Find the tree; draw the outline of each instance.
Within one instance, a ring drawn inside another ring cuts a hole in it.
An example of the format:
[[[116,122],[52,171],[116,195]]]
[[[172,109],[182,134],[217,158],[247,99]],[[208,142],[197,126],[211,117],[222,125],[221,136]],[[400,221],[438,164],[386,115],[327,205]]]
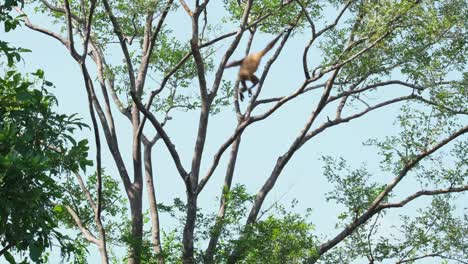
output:
[[[399,1],[324,1],[305,0],[223,1],[226,21],[220,29],[209,17],[209,8],[216,3],[206,0],[187,4],[184,0],[150,1],[50,1],[42,0],[31,3],[33,9],[61,26],[62,32],[54,31],[53,27],[37,25],[23,9],[17,8],[27,27],[58,40],[80,67],[88,97],[97,151],[95,202],[84,183],[80,181],[81,193],[93,210],[79,214],[69,211],[86,241],[98,245],[103,263],[109,262],[105,230],[115,224],[103,224],[102,218],[104,198],[99,134],[103,135],[127,198],[130,211],[129,232],[121,240],[128,246],[127,263],[158,262],[225,262],[230,263],[256,261],[278,263],[356,261],[367,258],[370,263],[390,259],[403,263],[431,257],[462,261],[468,244],[462,235],[468,222],[455,216],[450,209],[457,193],[468,191],[466,164],[467,101],[466,80],[466,1],[403,0]],[[394,105],[403,105],[397,120],[402,132],[382,140],[370,140],[368,144],[380,149],[382,173],[393,175],[392,180],[380,183],[366,168],[354,169],[337,157],[324,157],[326,178],[336,186],[326,197],[346,208],[339,217],[338,234],[321,238],[304,217],[280,210],[261,220],[265,200],[288,164],[303,147],[331,128],[356,120]],[[314,103],[298,134],[274,163],[264,184],[253,197],[240,186],[232,186],[242,136],[255,124],[272,118],[279,110],[307,97]],[[224,67],[242,47],[240,39],[248,37],[245,54],[250,53],[252,44],[263,34],[283,34],[263,69],[253,95],[245,105],[238,101],[239,81],[232,84],[224,75]],[[303,79],[294,91],[278,96],[262,98],[260,94],[275,87],[265,87],[270,71],[294,35],[308,38],[301,55],[296,59],[303,67]],[[184,186],[186,197],[170,206],[156,203],[152,154],[157,141],[162,141]],[[198,128],[194,134],[196,139],[189,166],[165,127],[173,112],[181,110],[198,112]],[[386,214],[425,196],[433,197],[433,203],[417,217],[403,219],[402,239],[393,239],[378,232]],[[225,106],[233,106],[236,123],[231,135],[219,146],[212,160],[203,164],[209,123],[213,115],[227,110]],[[200,211],[199,196],[219,167],[220,161],[229,148],[224,183],[221,189],[218,213],[206,216]],[[114,106],[128,120],[132,130],[131,164],[126,163],[120,147]],[[190,40],[179,40],[168,25],[168,17],[182,13],[190,18],[192,31],[186,32]],[[160,211],[167,211],[182,222],[182,230],[170,233],[160,229]],[[407,198],[396,195],[395,190],[406,178],[413,178],[427,189],[414,188]],[[145,184],[152,233],[144,232],[143,192]],[[94,218],[93,228],[87,228],[82,221],[89,215]],[[321,59],[308,51],[319,47]],[[327,14],[330,9],[337,11],[332,19]],[[123,58],[123,63],[115,62],[115,57]],[[149,125],[157,132],[153,137]]]

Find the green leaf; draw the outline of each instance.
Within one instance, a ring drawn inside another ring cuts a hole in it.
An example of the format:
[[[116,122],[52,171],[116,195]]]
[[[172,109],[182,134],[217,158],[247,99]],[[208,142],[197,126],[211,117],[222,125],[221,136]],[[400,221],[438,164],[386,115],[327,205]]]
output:
[[[34,75],[40,78],[43,78],[44,76],[44,71],[41,69],[39,69],[34,73],[31,74]]]
[[[29,254],[30,258],[35,262],[39,262],[43,250],[39,246],[34,243],[29,246],[30,253],[29,251]]]
[[[53,210],[54,212],[61,213],[65,211],[65,209],[63,205],[58,205],[54,206]]]
[[[5,254],[3,254],[6,260],[11,264],[16,264],[16,262],[13,256],[7,251],[5,252],[3,253]]]

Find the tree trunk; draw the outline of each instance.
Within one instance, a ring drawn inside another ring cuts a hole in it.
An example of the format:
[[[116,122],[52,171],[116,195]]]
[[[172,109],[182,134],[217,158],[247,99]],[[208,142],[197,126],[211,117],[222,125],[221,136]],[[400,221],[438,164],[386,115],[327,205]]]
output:
[[[192,161],[191,172],[186,182],[187,200],[187,208],[186,221],[183,234],[183,250],[182,255],[184,264],[194,263],[194,233],[197,211],[197,196],[198,182],[200,170],[200,165],[204,148],[207,131],[209,115],[209,109],[210,107],[206,100],[206,95],[202,95],[202,103],[199,121],[199,124],[193,157]],[[205,90],[206,86],[200,90]]]
[[[152,162],[151,160],[152,156],[152,145],[150,145],[150,141],[144,144],[144,164],[145,170],[146,186],[147,192],[150,211],[151,223],[151,240],[153,247],[153,252],[157,255],[157,259],[158,263],[164,263],[164,260],[161,254],[162,249],[161,248],[160,236],[159,217],[153,179]]]
[[[133,138],[132,156],[133,158],[134,182],[131,188],[131,196],[129,198],[131,213],[131,233],[129,255],[128,260],[128,264],[139,264],[141,260],[143,230],[142,201],[142,190],[143,186],[142,177],[142,166],[141,143],[141,138],[138,134],[138,129],[140,122],[139,115],[139,111],[135,103],[133,103],[132,112]]]
[[[128,253],[128,264],[138,264],[141,262],[142,242],[143,228],[142,205],[142,192],[141,188],[134,188],[132,191],[133,196],[130,200],[131,218],[131,223],[132,227],[131,228],[130,247]]]
[[[99,246],[99,250],[101,258],[101,263],[103,264],[107,264],[109,263],[107,254],[107,250],[105,246],[105,242],[101,241],[102,245]]]
[[[231,153],[227,169],[223,187],[221,193],[221,197],[220,206],[216,220],[216,222],[213,227],[214,231],[211,236],[209,242],[207,249],[206,248],[204,259],[205,263],[214,263],[214,256],[216,252],[216,247],[223,227],[222,224],[226,212],[227,206],[227,202],[225,198],[226,192],[231,190],[232,181],[235,167],[239,148],[241,139],[240,135],[233,143],[231,150]]]
[[[187,204],[187,217],[184,229],[183,236],[183,264],[190,264],[195,263],[194,258],[194,240],[193,242],[197,208],[197,197],[196,193],[188,193]]]

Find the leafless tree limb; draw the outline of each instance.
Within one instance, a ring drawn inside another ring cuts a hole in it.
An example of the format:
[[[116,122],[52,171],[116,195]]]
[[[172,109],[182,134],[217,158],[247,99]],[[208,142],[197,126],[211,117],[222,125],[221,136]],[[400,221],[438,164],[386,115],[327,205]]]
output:
[[[101,254],[101,259],[103,263],[108,263],[108,258],[106,246],[106,241],[105,230],[103,226],[101,218],[102,208],[102,175],[101,152],[101,144],[99,132],[99,128],[97,122],[95,114],[93,101],[92,94],[94,93],[92,90],[92,82],[88,74],[86,67],[85,60],[81,65],[83,75],[87,92],[88,98],[89,111],[91,116],[93,127],[95,139],[96,149],[96,160],[97,187],[97,197],[95,217],[95,222],[99,233],[99,237],[100,243],[98,246]]]
[[[24,16],[25,25],[29,28],[33,30],[44,34],[54,38],[63,44],[68,49],[70,45],[69,46],[69,41],[58,34],[50,30],[40,27],[36,25],[32,24],[28,17],[20,8],[16,7],[15,6],[15,10],[20,14]],[[75,59],[79,59],[78,57],[74,57]]]
[[[51,3],[45,0],[41,0],[42,3],[48,8],[53,11],[65,14],[65,12],[66,12],[64,8],[52,5]],[[84,22],[79,17],[74,14],[71,14],[71,17],[75,20],[81,23],[82,22]]]
[[[214,232],[211,236],[206,250],[204,258],[206,263],[210,263],[213,262],[213,258],[215,253],[217,244],[223,227],[222,225],[225,215],[228,204],[227,205],[226,194],[231,188],[232,181],[238,153],[241,140],[240,136],[235,139],[232,145],[229,159],[223,186],[222,191],[220,198],[220,205],[216,219],[216,220],[212,228]]]
[[[247,119],[246,121],[245,121],[238,125],[233,134],[224,142],[216,153],[213,159],[213,162],[204,178],[201,179],[199,184],[198,187],[197,192],[200,193],[214,172],[224,152],[236,139],[240,137],[240,136],[244,130],[250,123]]]
[[[318,134],[322,132],[327,128],[356,119],[370,112],[383,107],[386,106],[400,102],[410,100],[414,98],[413,95],[407,95],[409,96],[404,96],[392,99],[369,107],[362,111],[344,118],[338,118],[327,122],[315,129],[306,134],[303,139],[301,143],[301,146],[307,142],[309,140],[314,137]]]
[[[102,176],[101,153],[101,145],[98,126],[93,104],[92,93],[92,82],[89,76],[86,66],[85,61],[87,53],[85,47],[83,56],[78,55],[74,46],[72,18],[68,0],[65,0],[65,17],[67,22],[68,42],[68,48],[71,54],[81,66],[83,76],[88,96],[89,111],[91,116],[95,138],[97,171],[97,198],[95,214],[95,221],[99,234],[99,244],[97,244],[100,252],[102,263],[108,263],[108,258],[106,246],[106,241],[105,230],[101,221],[102,203]],[[91,10],[89,20],[89,25],[86,25],[87,30],[86,34],[87,36],[84,45],[87,46],[91,27],[93,10]],[[94,4],[92,3],[92,9],[94,9]],[[75,222],[79,225],[75,218]]]
[[[68,0],[64,0],[65,6],[65,15],[67,27],[68,43],[67,41],[68,47],[68,49],[74,58],[79,56],[75,49],[74,44],[73,32],[73,28],[71,14],[70,8]]]
[[[157,120],[151,112],[149,112],[137,97],[134,91],[130,92],[133,100],[140,111],[148,118],[155,128],[163,140],[170,153],[180,175],[185,182],[188,175],[182,164],[178,153],[175,148],[175,146],[172,142],[161,124]]]
[[[183,8],[190,17],[193,17],[193,13],[192,12],[188,6],[185,2],[184,0],[179,0],[180,3]]]
[[[257,217],[257,216],[265,198],[268,193],[274,185],[282,170],[286,164],[295,152],[300,146],[301,142],[309,129],[310,128],[320,112],[322,111],[326,104],[326,100],[328,99],[332,86],[333,87],[336,76],[338,75],[339,69],[336,69],[333,73],[328,80],[324,91],[322,95],[320,100],[304,126],[299,133],[299,134],[290,146],[287,152],[283,155],[279,157],[275,166],[270,176],[257,194],[255,199],[254,204],[251,209],[247,220],[247,224],[253,223]]]
[[[468,115],[468,111],[455,109],[448,107],[444,105],[438,104],[435,102],[424,98],[424,97],[417,95],[415,95],[415,99],[426,104],[438,107],[453,114]]]
[[[338,14],[338,15],[332,23],[324,27],[323,29],[319,30],[315,36],[316,39],[324,33],[333,28],[338,24],[341,19],[343,15],[349,7],[353,2],[355,0],[352,0],[348,1]]]
[[[136,89],[135,76],[133,67],[131,59],[126,42],[124,37],[120,26],[116,18],[108,1],[109,0],[102,0],[107,14],[113,26],[115,34],[117,35],[125,60],[128,70],[128,74],[130,82],[131,89],[134,90]]]
[[[147,73],[150,58],[155,44],[158,36],[161,31],[163,25],[166,17],[173,3],[173,0],[169,0],[164,9],[160,17],[156,27],[152,32],[150,37],[151,29],[152,15],[148,17],[148,21],[145,27],[145,34],[146,42],[148,42],[146,46],[147,48],[143,51],[144,53],[141,62],[136,81],[136,87],[139,97],[141,94],[144,84]]]
[[[98,245],[100,244],[100,241],[86,228],[77,214],[71,207],[67,206],[65,206],[65,207],[70,215],[73,219],[75,223],[80,230],[86,240],[91,243]]]
[[[84,61],[86,58],[88,51],[88,45],[90,41],[91,31],[92,24],[92,20],[96,6],[97,0],[92,0],[90,1],[91,3],[90,10],[88,19],[85,22],[84,29],[85,27],[85,35],[83,45],[83,49],[82,60]],[[71,22],[71,17],[70,19],[70,24]],[[83,11],[84,13],[84,8]]]
[[[378,206],[379,211],[380,210],[390,208],[399,208],[404,206],[408,203],[421,196],[430,196],[442,194],[452,193],[463,192],[468,190],[468,185],[462,185],[464,186],[455,187],[451,187],[443,189],[431,190],[422,190],[415,193],[407,197],[401,201],[400,202],[390,203],[383,203]]]
[[[0,250],[0,256],[2,256],[2,255],[13,247],[14,247],[16,243],[12,243],[14,242],[7,244],[4,248]]]
[[[93,200],[91,195],[83,180],[82,176],[79,173],[75,172],[74,174],[78,182],[81,189],[84,193],[86,198],[87,198],[88,202],[93,209],[94,213],[97,213],[97,207]]]

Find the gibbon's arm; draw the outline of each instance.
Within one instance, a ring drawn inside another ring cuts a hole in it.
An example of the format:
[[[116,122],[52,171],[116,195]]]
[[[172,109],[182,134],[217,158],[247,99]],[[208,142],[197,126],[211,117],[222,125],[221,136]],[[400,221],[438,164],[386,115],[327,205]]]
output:
[[[245,59],[241,59],[241,60],[231,62],[227,64],[226,64],[224,68],[228,68],[238,66],[240,66],[244,60]]]
[[[283,34],[283,32],[282,32],[269,43],[267,45],[261,52],[262,57],[264,55],[273,48],[273,47]]]
[[[267,45],[264,49],[257,53],[260,54],[260,58],[264,56],[267,52],[273,48],[273,47],[283,34],[285,32],[282,32],[277,36],[269,43]],[[243,62],[245,58],[245,56],[243,59],[226,64],[224,68],[228,68],[238,66],[240,66]]]

